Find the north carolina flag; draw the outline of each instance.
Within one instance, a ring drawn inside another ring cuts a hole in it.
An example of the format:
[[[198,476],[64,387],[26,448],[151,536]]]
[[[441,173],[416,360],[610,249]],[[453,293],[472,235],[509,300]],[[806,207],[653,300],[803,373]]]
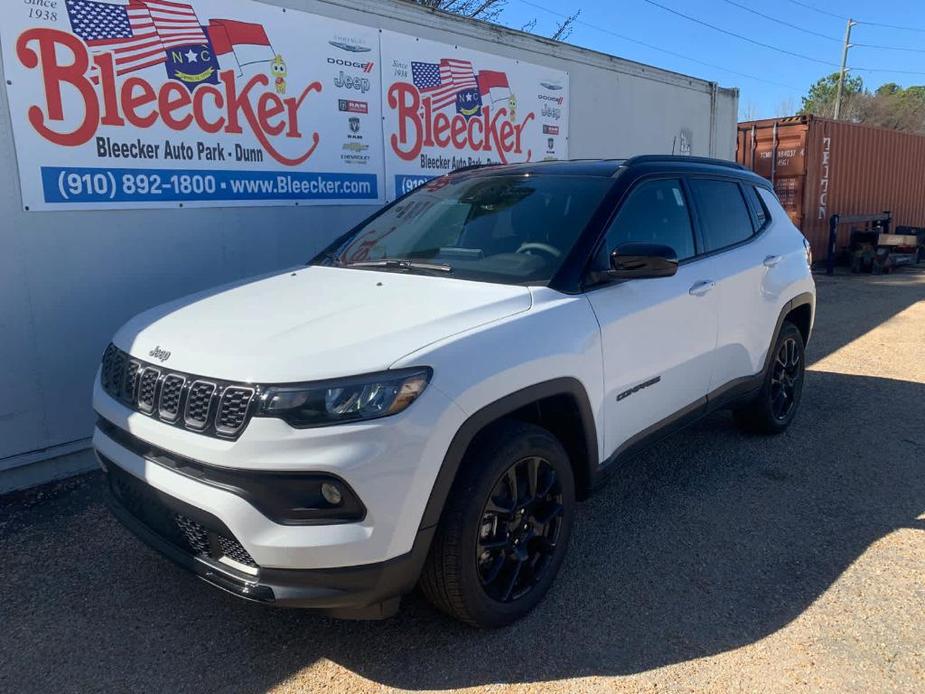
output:
[[[206,29],[208,35],[217,56],[221,59],[234,58],[239,66],[243,67],[251,64],[272,61],[276,55],[263,26],[258,24],[225,19],[211,19]]]
[[[509,100],[511,96],[511,91],[506,73],[498,71],[486,70],[481,70],[477,76],[480,94],[484,100],[488,100],[492,103],[499,101]]]

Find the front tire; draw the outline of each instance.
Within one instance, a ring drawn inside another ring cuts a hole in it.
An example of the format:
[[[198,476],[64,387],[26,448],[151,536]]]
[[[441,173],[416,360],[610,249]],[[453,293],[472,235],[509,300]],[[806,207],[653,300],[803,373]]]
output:
[[[479,435],[468,451],[452,489],[421,579],[421,588],[428,599],[441,610],[475,627],[501,627],[522,618],[542,600],[552,583],[565,556],[573,520],[575,501],[574,476],[566,453],[558,439],[541,427],[522,422],[504,421]]]
[[[770,365],[761,390],[754,400],[733,412],[736,423],[743,429],[752,433],[767,434],[779,434],[786,430],[794,418],[800,404],[805,373],[805,358],[803,337],[798,328],[790,322],[784,322],[772,352]]]

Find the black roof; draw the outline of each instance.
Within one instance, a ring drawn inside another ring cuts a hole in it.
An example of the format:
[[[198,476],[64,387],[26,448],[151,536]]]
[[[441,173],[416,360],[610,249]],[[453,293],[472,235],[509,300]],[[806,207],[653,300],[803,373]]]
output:
[[[624,159],[588,159],[556,160],[502,165],[498,164],[466,167],[456,171],[485,171],[493,174],[502,173],[567,175],[614,177],[620,170],[640,166],[661,166],[682,167],[686,169],[708,169],[714,167],[749,174],[749,170],[734,162],[714,158],[668,155],[643,155]]]

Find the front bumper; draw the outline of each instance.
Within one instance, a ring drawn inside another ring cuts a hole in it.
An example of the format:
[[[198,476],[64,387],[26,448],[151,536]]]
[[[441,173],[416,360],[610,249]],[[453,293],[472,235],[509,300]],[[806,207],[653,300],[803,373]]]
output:
[[[108,500],[111,511],[123,524],[148,545],[210,584],[247,600],[279,606],[313,609],[333,617],[363,619],[381,619],[395,614],[401,597],[413,588],[422,569],[434,530],[430,528],[419,531],[410,553],[381,563],[329,569],[284,569],[257,567],[224,523],[214,516],[145,484],[101,454],[100,461],[106,474],[110,492]],[[222,555],[226,552],[240,561],[229,561]],[[177,518],[183,518],[183,527],[177,523]]]

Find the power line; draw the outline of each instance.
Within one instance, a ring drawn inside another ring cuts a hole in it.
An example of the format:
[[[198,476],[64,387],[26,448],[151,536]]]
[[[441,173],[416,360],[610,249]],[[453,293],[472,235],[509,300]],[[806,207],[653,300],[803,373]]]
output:
[[[819,59],[762,42],[717,26],[683,13],[679,11],[666,6],[652,0],[644,0],[644,2],[670,13],[681,17],[690,21],[707,27],[719,32],[768,49],[802,59],[824,65],[839,68],[838,64]]]
[[[849,18],[829,11],[818,8],[798,0],[788,0],[794,4],[818,13],[845,21],[849,21]]]
[[[724,2],[763,18],[802,32],[837,43],[841,43],[841,39],[807,29],[798,25],[790,23],[766,14],[732,0],[723,0]]]
[[[717,26],[668,7],[652,0],[642,0],[647,3],[675,15],[679,16],[692,22],[712,29],[716,31],[765,48],[820,64],[841,69],[840,65],[832,62],[819,59],[762,42]],[[924,71],[904,70],[885,68],[852,67],[848,69],[855,72],[888,73],[914,75],[925,75]]]
[[[897,30],[925,33],[925,28],[904,26],[872,21],[854,19],[857,23],[872,26]],[[849,17],[824,10],[799,0],[788,0],[793,4],[818,13],[844,21],[848,21]]]
[[[796,91],[803,91],[801,88],[734,70],[727,67],[707,62],[628,36],[583,20],[575,20],[575,23],[622,40],[698,64],[752,80]],[[520,3],[545,12],[563,19],[569,16],[527,0],[516,0]]]

